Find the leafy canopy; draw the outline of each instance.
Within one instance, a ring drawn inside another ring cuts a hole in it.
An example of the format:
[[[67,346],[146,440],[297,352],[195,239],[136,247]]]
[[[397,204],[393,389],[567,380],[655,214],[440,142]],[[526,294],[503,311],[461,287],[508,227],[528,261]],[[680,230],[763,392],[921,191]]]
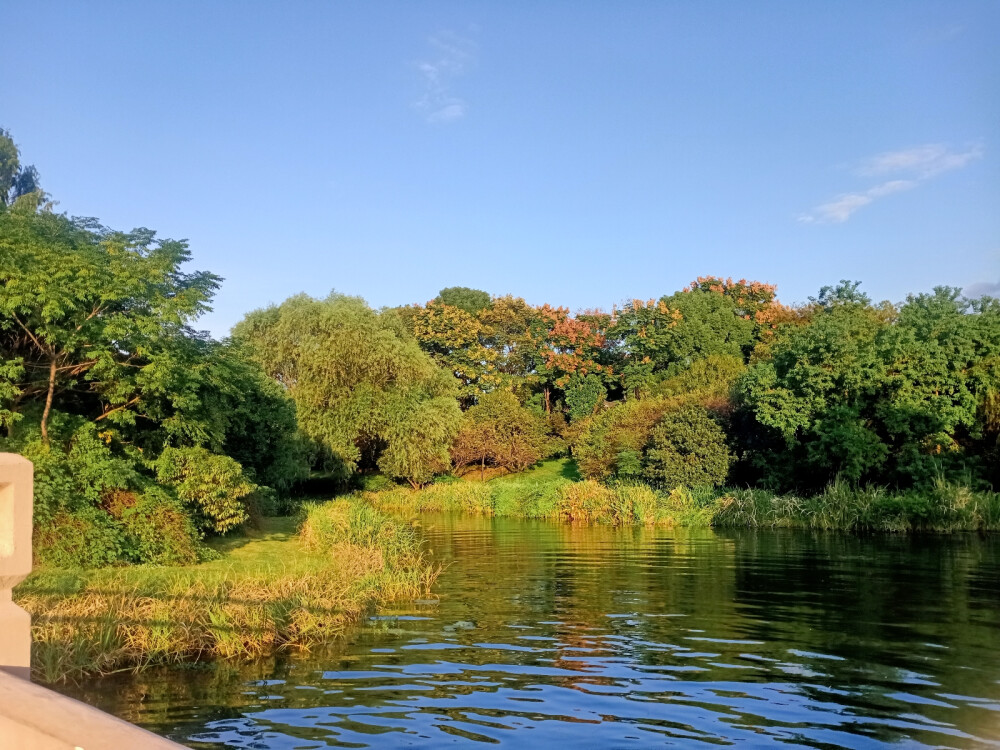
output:
[[[377,465],[392,476],[420,483],[447,467],[447,449],[458,425],[459,413],[454,377],[437,367],[404,328],[401,318],[392,312],[376,313],[360,298],[334,294],[321,301],[301,294],[281,304],[251,313],[234,328],[234,336],[295,401],[298,422],[303,432],[321,448],[329,469],[343,479],[356,469]]]

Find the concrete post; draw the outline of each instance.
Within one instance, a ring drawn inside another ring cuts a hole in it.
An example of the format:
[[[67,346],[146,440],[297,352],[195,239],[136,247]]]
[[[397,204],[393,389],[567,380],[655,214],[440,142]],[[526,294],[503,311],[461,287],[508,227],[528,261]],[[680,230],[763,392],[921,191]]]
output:
[[[33,467],[30,461],[16,454],[0,453],[0,669],[18,677],[30,679],[30,654],[31,640],[30,615],[12,602],[12,589],[30,573],[32,562],[32,548]]]

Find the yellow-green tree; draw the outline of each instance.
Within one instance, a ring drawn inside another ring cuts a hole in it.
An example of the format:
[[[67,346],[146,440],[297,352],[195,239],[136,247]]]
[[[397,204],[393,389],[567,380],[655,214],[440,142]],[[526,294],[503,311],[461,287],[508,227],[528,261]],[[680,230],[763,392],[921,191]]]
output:
[[[344,478],[359,467],[378,466],[384,473],[419,484],[448,466],[448,449],[460,418],[455,377],[437,366],[406,330],[400,317],[392,312],[376,313],[360,298],[333,294],[321,300],[298,294],[279,305],[252,312],[237,325],[233,334],[274,379],[283,385],[296,403],[298,422],[304,433],[323,449],[329,468]]]

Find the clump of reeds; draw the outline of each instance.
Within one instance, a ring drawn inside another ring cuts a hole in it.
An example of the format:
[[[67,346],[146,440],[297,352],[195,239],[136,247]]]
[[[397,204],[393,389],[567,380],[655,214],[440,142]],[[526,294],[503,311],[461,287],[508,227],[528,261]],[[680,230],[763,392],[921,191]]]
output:
[[[747,489],[726,491],[716,500],[717,508],[711,520],[713,526],[738,527],[800,527],[817,529],[892,532],[919,531],[1000,530],[1000,493],[975,490],[969,487],[939,480],[927,487],[893,492],[878,486],[857,486],[839,481],[832,483],[821,492],[812,496],[778,495],[766,491]]]
[[[607,484],[591,480],[577,481],[554,479],[541,481],[508,477],[502,481],[480,482],[451,482],[432,485],[422,489],[397,488],[386,491],[361,493],[364,501],[376,507],[397,512],[459,512],[484,516],[560,519],[577,523],[596,523],[620,526],[635,525],[699,526],[767,528],[792,527],[816,529],[897,532],[919,530],[943,531],[1000,529],[1000,493],[973,490],[968,486],[939,481],[926,488],[894,492],[879,486],[859,486],[838,480],[814,495],[778,494],[768,490],[744,488],[677,488],[667,491],[639,483],[620,482]]]

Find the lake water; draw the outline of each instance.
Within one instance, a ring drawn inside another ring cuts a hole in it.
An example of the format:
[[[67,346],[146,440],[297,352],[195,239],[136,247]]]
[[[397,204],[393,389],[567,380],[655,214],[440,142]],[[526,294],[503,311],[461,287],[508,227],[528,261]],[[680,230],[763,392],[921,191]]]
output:
[[[518,748],[767,745],[815,747],[1000,747],[1000,537],[918,537],[696,530],[621,530],[526,521],[425,517],[423,522],[436,558],[450,564],[434,589],[438,598],[385,609],[323,654],[286,655],[253,666],[151,671],[99,680],[80,689],[87,701],[194,748],[475,747],[497,744]]]

